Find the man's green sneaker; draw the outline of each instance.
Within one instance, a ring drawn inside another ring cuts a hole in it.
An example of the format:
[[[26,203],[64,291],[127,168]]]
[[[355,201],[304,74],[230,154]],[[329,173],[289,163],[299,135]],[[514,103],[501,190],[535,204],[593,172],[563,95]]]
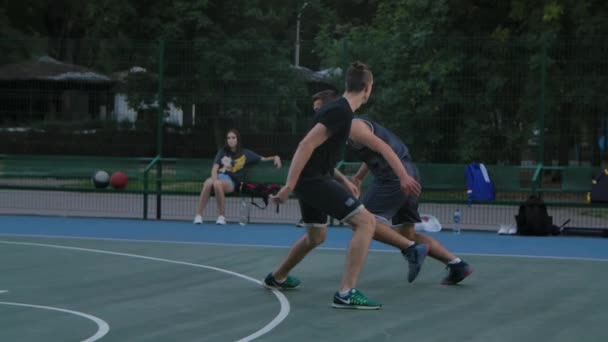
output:
[[[383,306],[381,304],[367,298],[364,294],[357,290],[356,288],[351,289],[346,297],[341,297],[338,291],[334,296],[332,306],[333,308],[350,309],[375,310],[379,309]]]
[[[274,288],[280,290],[291,290],[297,288],[300,284],[300,280],[295,277],[288,276],[284,282],[279,282],[276,280],[271,271],[263,281],[263,285],[268,288]]]

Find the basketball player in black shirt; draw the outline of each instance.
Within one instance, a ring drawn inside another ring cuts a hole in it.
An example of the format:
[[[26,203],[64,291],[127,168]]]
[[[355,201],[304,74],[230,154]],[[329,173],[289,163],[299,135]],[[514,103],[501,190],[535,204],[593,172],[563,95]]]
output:
[[[292,191],[297,194],[304,223],[307,229],[307,234],[298,240],[291,248],[286,258],[275,271],[269,274],[263,282],[266,287],[284,290],[297,288],[301,281],[288,274],[307,254],[325,240],[328,215],[347,223],[353,228],[353,235],[347,250],[346,267],[339,289],[334,296],[332,306],[336,308],[369,309],[379,309],[382,305],[370,299],[354,287],[367,255],[376,224],[374,216],[366,210],[356,197],[334,178],[334,169],[341,156],[349,134],[355,111],[368,101],[373,85],[373,75],[368,66],[359,62],[354,62],[347,71],[345,84],[346,88],[344,95],[320,109],[315,115],[312,128],[299,144],[293,158],[286,183],[276,195],[270,198],[276,203],[285,203]],[[412,242],[410,254],[421,264],[428,250],[428,246]]]

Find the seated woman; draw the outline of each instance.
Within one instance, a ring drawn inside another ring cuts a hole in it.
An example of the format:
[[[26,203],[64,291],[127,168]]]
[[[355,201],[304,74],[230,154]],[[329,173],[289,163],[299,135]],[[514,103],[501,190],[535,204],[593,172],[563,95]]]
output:
[[[205,181],[201,192],[199,198],[194,224],[200,224],[203,222],[202,217],[204,211],[213,190],[217,201],[218,215],[216,223],[222,225],[226,224],[225,215],[225,194],[233,192],[237,190],[242,181],[243,173],[245,168],[260,161],[273,161],[277,168],[281,168],[281,161],[279,156],[263,157],[250,150],[242,148],[240,136],[239,132],[234,128],[228,130],[226,138],[226,144],[216,155],[213,166],[211,170],[211,177]]]

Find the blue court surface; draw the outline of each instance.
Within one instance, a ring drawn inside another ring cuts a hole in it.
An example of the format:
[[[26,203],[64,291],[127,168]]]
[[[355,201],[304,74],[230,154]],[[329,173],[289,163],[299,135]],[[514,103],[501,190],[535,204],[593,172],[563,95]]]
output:
[[[476,272],[459,286],[443,286],[438,284],[445,272],[444,265],[428,257],[419,278],[411,285],[405,280],[406,264],[394,248],[374,242],[358,285],[370,297],[383,303],[382,310],[371,312],[330,309],[331,298],[339,283],[344,264],[344,250],[351,236],[350,229],[331,227],[323,247],[311,253],[292,273],[302,279],[302,288],[289,292],[270,291],[261,287],[260,280],[282,260],[288,249],[305,231],[290,225],[194,225],[188,222],[16,216],[0,216],[0,327],[0,341],[305,341],[574,341],[607,341],[608,333],[603,327],[608,315],[608,239],[581,237],[524,237],[465,231],[460,236],[445,232],[431,234],[443,245],[472,265]]]

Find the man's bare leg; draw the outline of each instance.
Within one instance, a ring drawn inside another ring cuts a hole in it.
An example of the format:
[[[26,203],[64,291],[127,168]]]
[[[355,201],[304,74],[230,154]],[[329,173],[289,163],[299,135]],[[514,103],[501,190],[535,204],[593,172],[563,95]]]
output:
[[[440,244],[437,240],[427,235],[422,234],[415,232],[415,224],[406,224],[398,228],[399,234],[405,237],[418,243],[423,243],[429,245],[429,256],[446,264],[449,262],[457,259],[457,257]]]
[[[416,233],[414,224],[407,224],[398,228],[399,233],[419,243],[424,243],[429,245],[430,247],[429,255],[434,258],[446,264],[449,271],[447,276],[440,282],[445,285],[456,285],[473,273],[473,270],[468,263],[465,262],[450,252],[435,239],[427,235]]]
[[[345,291],[356,287],[356,282],[365,262],[374,233],[375,229],[375,217],[365,209],[363,209],[348,220],[353,230],[353,235],[349,244],[346,255],[346,260],[345,271],[340,286],[340,292]]]
[[[314,225],[312,226],[307,226],[307,234],[296,241],[289,251],[287,257],[283,260],[279,266],[272,274],[277,281],[281,282],[286,279],[291,270],[311,251],[325,241],[327,230],[327,225]]]
[[[410,282],[414,282],[420,271],[425,258],[429,250],[429,246],[423,242],[418,242],[414,243],[414,241],[397,232],[386,224],[381,219],[377,219],[374,237],[374,240],[388,244],[401,250],[402,254],[407,260],[409,265],[408,280]]]

